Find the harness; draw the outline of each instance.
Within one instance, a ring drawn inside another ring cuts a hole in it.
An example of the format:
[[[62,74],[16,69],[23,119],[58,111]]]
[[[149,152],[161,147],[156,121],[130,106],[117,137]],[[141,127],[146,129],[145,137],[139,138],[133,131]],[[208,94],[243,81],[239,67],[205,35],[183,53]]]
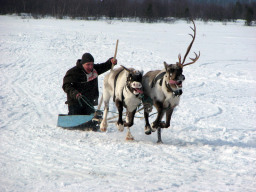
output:
[[[163,76],[164,76],[166,72],[161,72],[163,73],[158,74],[153,80],[151,84],[151,88],[153,88],[158,80],[161,80],[159,84],[161,85],[159,86],[162,86]]]
[[[126,92],[128,87],[128,89],[132,94],[132,90],[130,88],[129,84],[130,80],[128,78],[130,77],[127,77],[126,84],[126,85],[122,91],[122,101],[124,104],[125,106],[124,100],[124,96],[123,92],[125,88],[126,90]],[[116,84],[118,77],[120,74],[124,69],[120,70],[122,71],[119,71],[115,77],[114,82],[114,89],[113,102],[115,102],[116,97],[115,92],[116,88]],[[139,95],[134,95],[137,97],[142,100],[144,96],[144,94],[137,94]]]
[[[173,96],[176,97],[174,96],[179,96],[183,93],[182,89],[179,89],[174,91],[169,84],[165,82],[165,86],[166,86],[168,92],[172,92]]]
[[[124,88],[128,88],[128,89],[132,94],[132,89],[129,85],[129,81],[130,82],[132,81],[128,79],[130,77],[128,77],[126,83],[126,87]],[[140,99],[142,99],[144,96],[144,94],[140,94],[140,92],[138,95],[134,95]],[[123,94],[122,97],[124,98]]]
[[[124,69],[123,69],[119,71],[115,77],[114,82],[114,89],[113,102],[115,102],[116,95],[115,94],[116,85],[117,79],[120,74]],[[122,95],[122,101],[123,99],[123,93]]]

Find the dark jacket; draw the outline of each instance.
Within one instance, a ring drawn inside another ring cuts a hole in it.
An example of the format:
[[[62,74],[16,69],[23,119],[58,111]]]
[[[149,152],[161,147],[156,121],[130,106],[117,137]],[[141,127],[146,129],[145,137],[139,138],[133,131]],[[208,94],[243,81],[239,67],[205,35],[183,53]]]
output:
[[[76,96],[79,92],[80,93],[86,97],[94,106],[97,105],[98,101],[99,94],[98,85],[98,80],[97,76],[111,69],[112,64],[111,61],[111,57],[109,60],[104,63],[98,64],[94,64],[94,72],[93,74],[94,76],[91,81],[90,77],[93,73],[87,74],[83,67],[81,63],[81,59],[77,60],[76,66],[68,70],[66,74],[63,79],[63,85],[62,87],[65,93],[67,93],[67,99],[66,104],[71,105],[78,104],[78,99],[77,101]]]

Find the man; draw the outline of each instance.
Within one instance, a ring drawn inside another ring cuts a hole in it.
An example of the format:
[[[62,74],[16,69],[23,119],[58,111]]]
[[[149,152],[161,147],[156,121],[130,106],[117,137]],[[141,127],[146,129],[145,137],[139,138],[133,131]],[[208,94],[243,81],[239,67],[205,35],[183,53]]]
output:
[[[67,99],[66,104],[68,104],[69,115],[88,115],[94,112],[93,106],[98,105],[99,89],[98,91],[98,75],[99,75],[111,69],[112,64],[115,65],[117,64],[117,60],[113,58],[108,59],[105,63],[98,64],[94,64],[94,60],[93,56],[89,53],[84,53],[82,58],[77,60],[76,66],[68,70],[63,80],[63,85],[62,87],[65,93],[67,93]]]

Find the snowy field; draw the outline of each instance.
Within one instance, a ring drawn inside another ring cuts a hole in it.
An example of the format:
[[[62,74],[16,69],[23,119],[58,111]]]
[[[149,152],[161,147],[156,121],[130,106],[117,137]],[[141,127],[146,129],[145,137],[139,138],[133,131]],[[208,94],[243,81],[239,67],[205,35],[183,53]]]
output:
[[[95,57],[95,63],[104,62],[114,54],[116,40],[119,39],[118,64],[146,71],[164,68],[163,62],[176,63],[179,53],[184,54],[191,39],[189,35],[191,23],[180,21],[170,24],[154,24],[114,21],[88,21],[45,19],[25,19],[15,16],[0,16],[0,175],[0,192],[7,192],[49,192],[119,191],[215,191],[256,192],[256,186],[256,27],[245,27],[242,22],[232,23],[204,23],[196,20],[197,36],[191,51],[201,52],[201,56],[197,63],[184,68],[185,79],[180,105],[176,109],[172,118],[171,127],[162,131],[163,144],[156,144],[157,138],[156,132],[149,136],[144,134],[144,120],[137,118],[131,130],[135,141],[125,141],[126,131],[119,133],[113,123],[106,133],[96,132],[71,131],[56,127],[58,113],[67,113],[66,96],[61,88],[63,77],[68,69],[72,67],[84,52],[89,52]],[[99,79],[100,95],[102,90],[104,74]],[[111,103],[111,110],[115,110],[113,103]],[[155,116],[150,119],[151,123]]]

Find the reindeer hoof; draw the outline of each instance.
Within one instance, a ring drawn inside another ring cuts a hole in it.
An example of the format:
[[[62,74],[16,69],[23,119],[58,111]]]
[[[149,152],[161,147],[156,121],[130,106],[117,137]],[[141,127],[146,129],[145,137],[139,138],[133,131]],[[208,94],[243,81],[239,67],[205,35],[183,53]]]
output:
[[[158,129],[153,127],[152,127],[151,130],[153,132],[154,132]]]
[[[131,133],[129,127],[128,130],[126,137],[126,140],[134,140],[134,138]]]
[[[165,128],[166,127],[166,123],[162,121],[158,123],[153,122],[151,125],[151,131],[154,132],[158,129],[156,128]]]
[[[147,130],[147,132],[145,129],[145,134],[148,135],[152,134],[151,133],[151,130]]]
[[[107,130],[107,128],[101,128],[99,129],[103,132],[106,132]]]
[[[151,131],[154,132],[157,130],[157,126],[156,128],[152,122],[151,127]]]
[[[131,136],[127,136],[126,139],[126,140],[131,141],[135,139]]]
[[[144,131],[146,135],[150,135],[151,133],[151,128],[146,127]]]
[[[158,140],[157,143],[158,144],[163,144],[162,140]]]
[[[125,131],[124,130],[124,125],[120,124],[117,124],[116,122],[117,129],[121,132]]]
[[[151,124],[151,131],[154,132],[156,131],[159,126],[159,124],[154,122],[152,123]]]
[[[107,130],[107,122],[106,124],[103,120],[100,125],[100,129],[102,132],[106,132]]]
[[[169,125],[164,122],[160,122],[160,127],[163,128],[167,128],[171,125]]]

